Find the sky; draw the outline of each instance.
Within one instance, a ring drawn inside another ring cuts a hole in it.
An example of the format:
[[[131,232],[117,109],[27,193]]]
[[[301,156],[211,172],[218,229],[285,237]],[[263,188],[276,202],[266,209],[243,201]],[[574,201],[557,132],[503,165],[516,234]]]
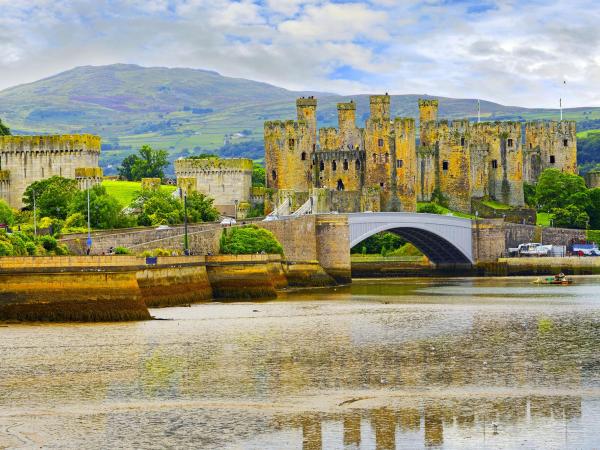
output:
[[[557,107],[562,96],[565,107],[600,106],[600,0],[428,0],[357,0],[353,1],[315,0],[0,0],[0,89],[40,79],[77,66],[131,63],[147,66],[185,67],[213,70],[225,75],[262,81],[290,89],[334,92],[347,95],[361,93],[424,94],[463,98],[479,98],[504,104],[531,107]]]

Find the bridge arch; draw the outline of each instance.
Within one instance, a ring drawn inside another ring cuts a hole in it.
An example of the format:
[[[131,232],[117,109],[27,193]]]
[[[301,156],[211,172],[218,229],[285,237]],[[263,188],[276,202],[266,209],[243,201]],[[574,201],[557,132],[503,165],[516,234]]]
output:
[[[472,264],[474,259],[472,249],[472,225],[471,220],[456,217],[422,213],[356,213],[348,215],[350,242],[350,249],[374,234],[384,231],[394,232],[417,247],[433,262],[437,264]]]

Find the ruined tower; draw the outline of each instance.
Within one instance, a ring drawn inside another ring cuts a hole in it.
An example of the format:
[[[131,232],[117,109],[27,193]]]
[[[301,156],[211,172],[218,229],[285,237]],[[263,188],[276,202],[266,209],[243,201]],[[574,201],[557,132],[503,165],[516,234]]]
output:
[[[416,195],[418,201],[426,202],[431,200],[434,191],[438,182],[438,165],[439,159],[436,145],[437,135],[437,126],[438,100],[430,99],[419,99],[418,103],[419,109],[419,144],[417,148],[417,172]]]

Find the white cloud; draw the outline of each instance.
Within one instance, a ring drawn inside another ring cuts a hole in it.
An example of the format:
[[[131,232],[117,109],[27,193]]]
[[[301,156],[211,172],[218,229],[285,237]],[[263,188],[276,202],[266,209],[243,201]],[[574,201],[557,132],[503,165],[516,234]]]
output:
[[[568,105],[600,104],[600,35],[597,31],[600,9],[595,0],[543,1],[491,0],[487,2],[459,2],[403,0],[350,1],[346,3],[318,0],[115,0],[108,2],[89,0],[0,0],[0,88],[35,80],[78,65],[124,62],[152,65],[207,68],[230,75],[270,82],[287,88],[332,91],[344,93],[371,92],[417,93],[459,97],[479,97],[504,103],[528,106],[555,106],[557,97],[566,95]],[[345,68],[346,79],[330,75],[341,67]],[[566,92],[561,82],[568,79]]]

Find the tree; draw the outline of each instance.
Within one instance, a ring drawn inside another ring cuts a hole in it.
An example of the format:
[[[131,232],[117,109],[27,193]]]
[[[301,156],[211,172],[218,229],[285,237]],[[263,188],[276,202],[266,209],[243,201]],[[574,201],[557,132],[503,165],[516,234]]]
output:
[[[167,151],[163,150],[154,150],[149,146],[145,145],[139,150],[139,154],[130,155],[125,158],[118,169],[119,174],[124,178],[131,181],[138,181],[144,178],[164,178],[164,171],[169,164]]]
[[[5,135],[10,135],[10,129],[2,123],[2,121],[0,118],[0,136]]]
[[[223,230],[220,242],[220,251],[224,254],[253,254],[263,252],[269,254],[283,254],[283,249],[281,245],[270,231],[260,228],[255,225],[247,225],[249,226],[238,227]]]
[[[600,230],[600,188],[595,188],[588,191],[589,197],[589,205],[587,211],[590,220],[589,225],[591,229]]]
[[[264,167],[258,163],[254,163],[253,165],[252,180],[252,186],[255,187],[264,187],[266,178],[265,171]]]
[[[180,199],[173,197],[170,193],[160,190],[156,191],[146,190],[141,192],[137,198],[131,204],[132,208],[140,211],[138,218],[138,225],[151,226],[165,224],[178,224],[183,222],[183,204]]]
[[[102,229],[117,228],[121,226],[128,225],[127,221],[122,212],[122,206],[117,199],[108,194],[102,185],[96,185],[89,190],[90,200],[90,222],[92,227]],[[81,213],[87,220],[87,191],[79,191],[74,197],[69,208],[69,214]]]
[[[205,196],[203,193],[193,192],[187,196],[187,208],[188,220],[191,222],[209,222],[216,221],[219,217],[218,211],[214,208],[213,203],[214,199]]]
[[[582,209],[586,209],[589,199],[586,193],[587,191],[583,178],[577,175],[562,172],[557,169],[547,169],[541,174],[536,187],[536,200],[541,210],[548,212],[556,208],[564,208],[569,205],[574,205]]]
[[[392,251],[401,247],[405,242],[401,237],[396,234],[389,232],[382,232],[371,236],[360,243],[351,249],[351,253],[361,253],[362,247],[366,247],[366,253],[371,254],[381,254],[384,248],[388,251]]]
[[[585,229],[589,221],[589,217],[585,210],[574,205],[568,205],[563,208],[555,208],[551,210],[553,217],[553,222],[556,227],[568,228]]]
[[[52,217],[62,219],[67,218],[70,203],[79,191],[78,182],[73,179],[69,179],[57,176],[54,176],[47,179],[36,181],[26,188],[23,197],[23,202],[28,210],[33,210],[33,197],[35,191],[35,202],[39,217]]]
[[[3,200],[0,199],[0,224],[9,225],[7,226],[12,226],[14,222],[14,213],[7,203]]]

